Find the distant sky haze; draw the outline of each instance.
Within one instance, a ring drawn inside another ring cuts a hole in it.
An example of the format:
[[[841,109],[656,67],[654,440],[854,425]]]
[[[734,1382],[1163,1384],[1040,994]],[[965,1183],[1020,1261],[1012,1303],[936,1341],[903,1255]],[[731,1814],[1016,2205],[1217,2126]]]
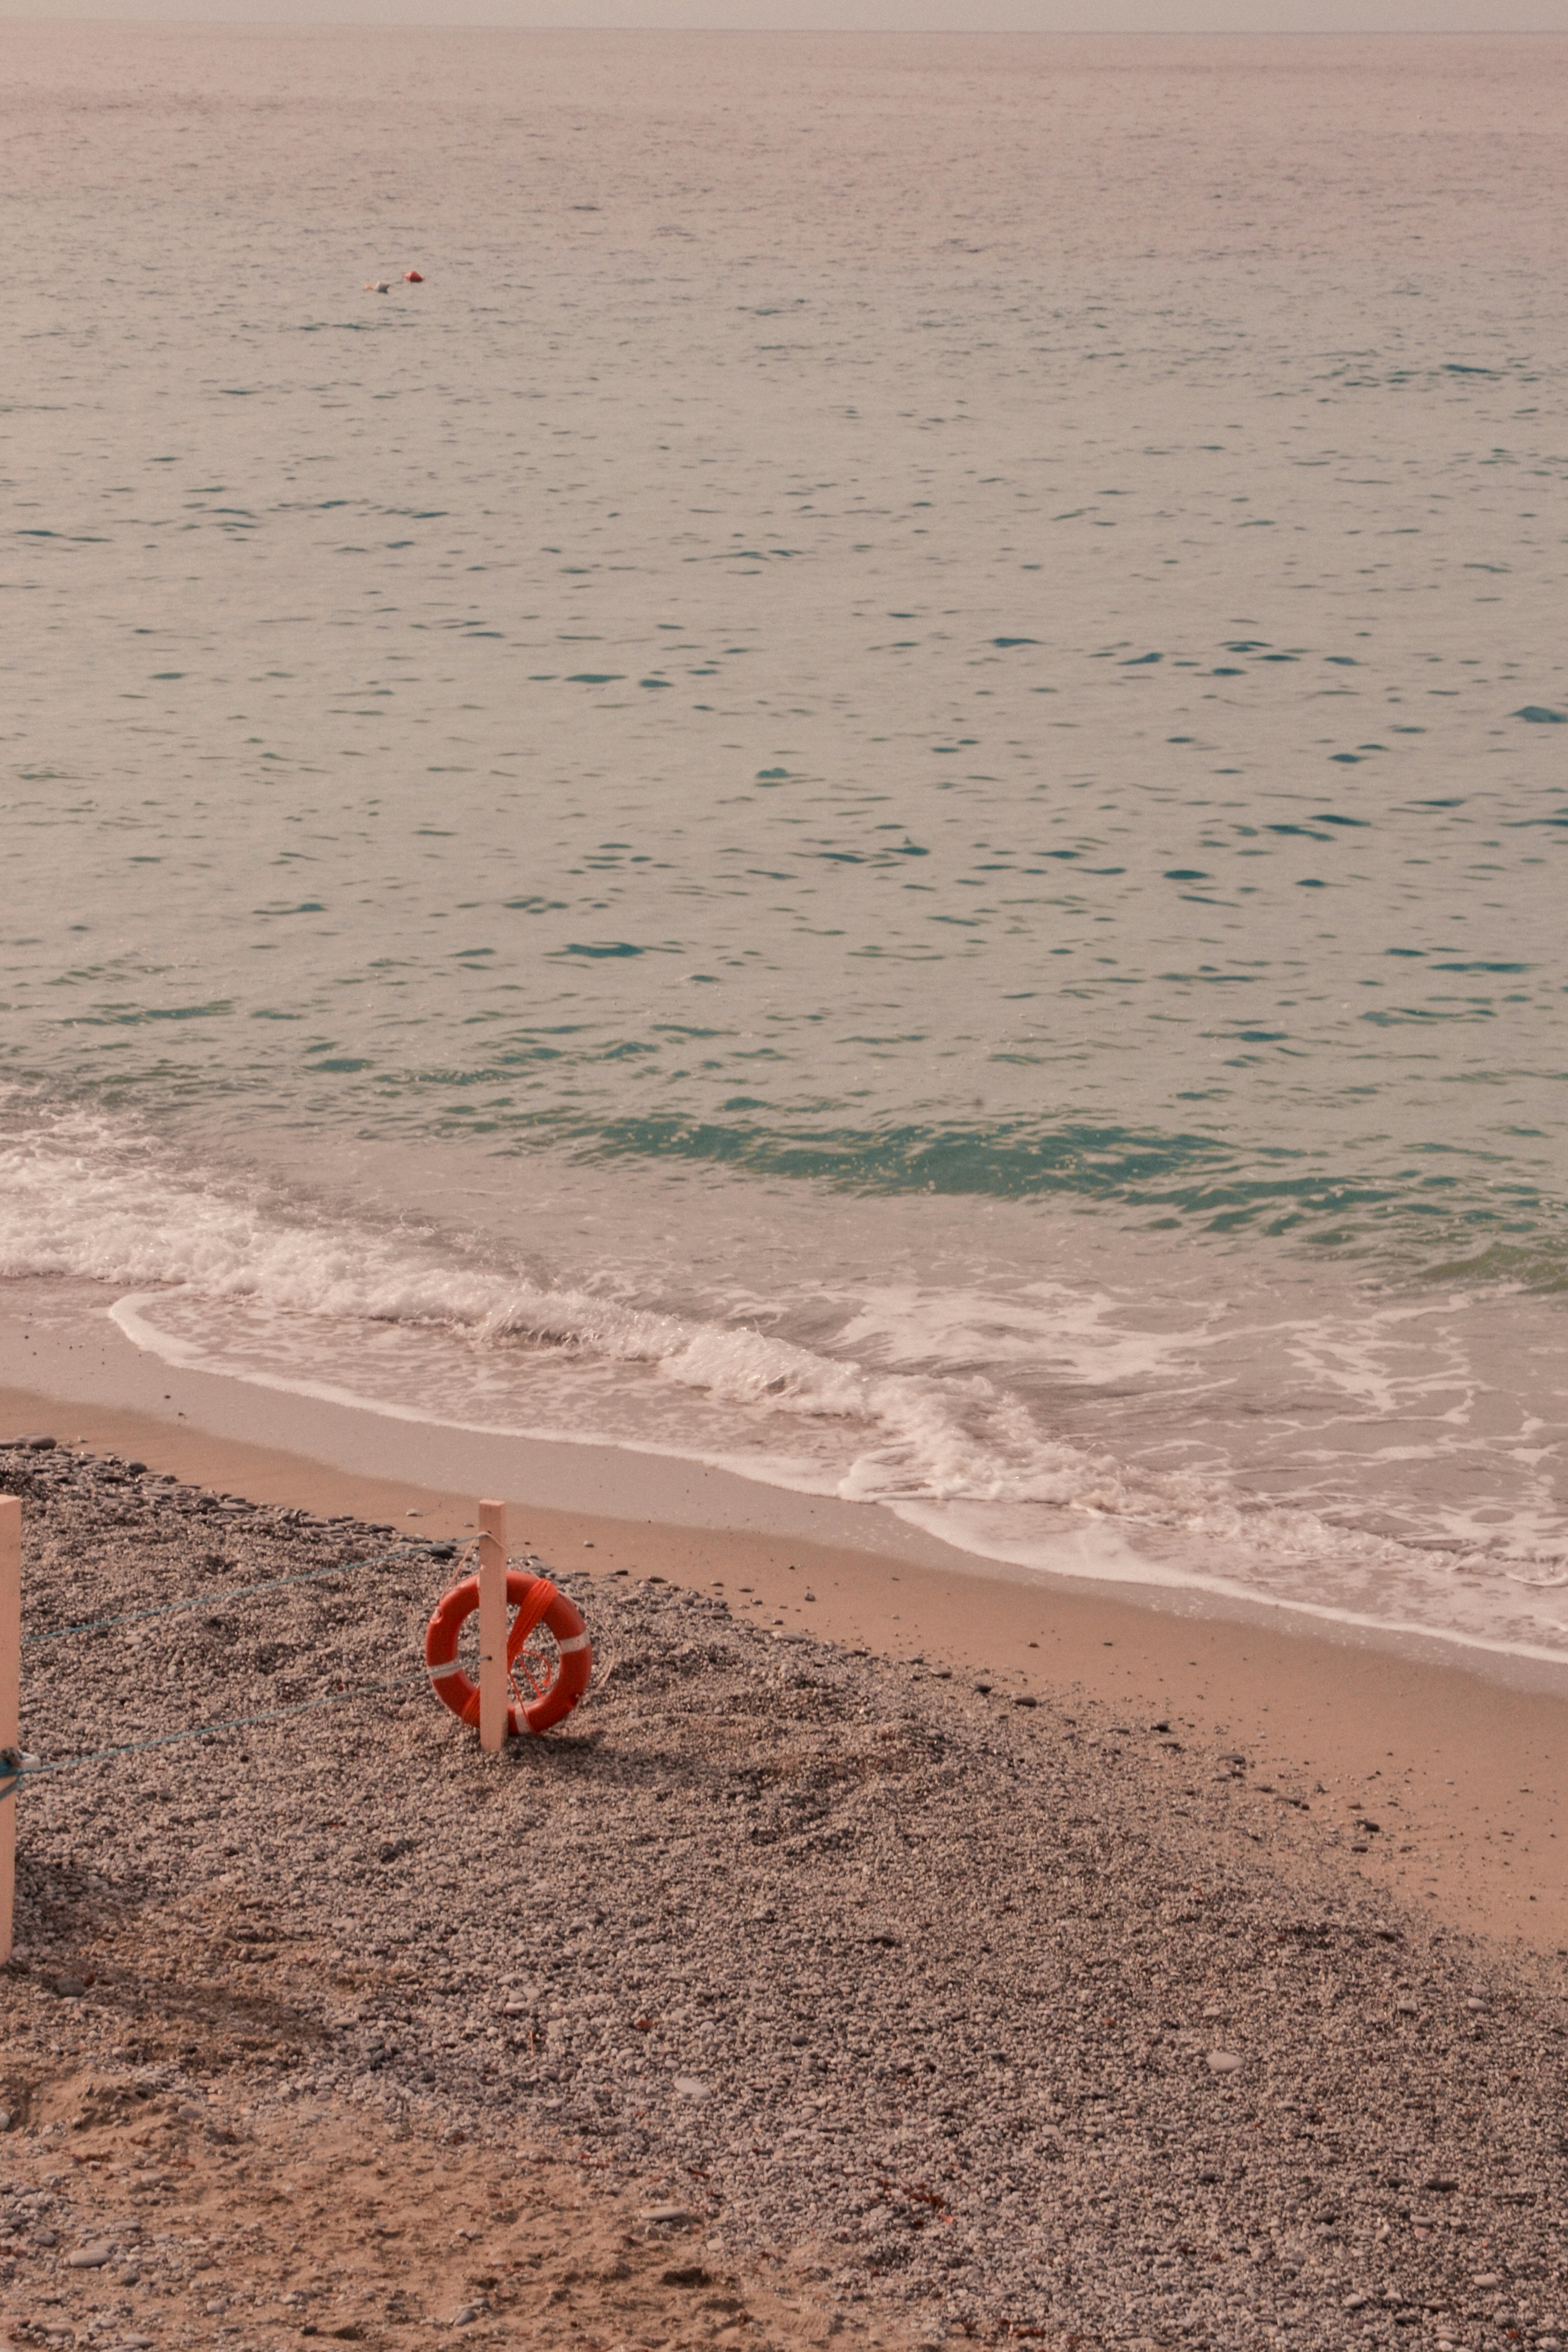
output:
[[[1408,34],[1568,33],[1568,0],[0,0],[0,18],[32,20],[458,26],[477,25],[528,27],[928,32]]]

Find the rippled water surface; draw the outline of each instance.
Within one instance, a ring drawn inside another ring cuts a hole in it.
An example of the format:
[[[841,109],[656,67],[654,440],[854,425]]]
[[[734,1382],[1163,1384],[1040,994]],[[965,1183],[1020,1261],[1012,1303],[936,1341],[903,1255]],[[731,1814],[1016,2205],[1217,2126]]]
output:
[[[1568,654],[1563,637],[1568,40],[1316,42],[558,36],[15,26],[1,104],[13,220],[0,459],[5,486],[0,1267],[106,1275],[137,1339],[185,1359],[486,1426],[618,1436],[895,1506],[983,1554],[1046,1566],[1086,1520],[1114,1532],[1106,1563],[1526,1648],[1568,1649],[1561,1305],[1568,1244],[1561,879],[1568,813]]]

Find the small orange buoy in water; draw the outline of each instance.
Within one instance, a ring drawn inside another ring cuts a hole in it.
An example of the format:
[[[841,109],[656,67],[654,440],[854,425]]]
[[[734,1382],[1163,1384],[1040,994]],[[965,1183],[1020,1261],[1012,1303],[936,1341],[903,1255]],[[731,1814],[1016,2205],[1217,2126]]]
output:
[[[423,275],[416,269],[410,269],[404,273],[405,282],[418,284],[424,282]]]

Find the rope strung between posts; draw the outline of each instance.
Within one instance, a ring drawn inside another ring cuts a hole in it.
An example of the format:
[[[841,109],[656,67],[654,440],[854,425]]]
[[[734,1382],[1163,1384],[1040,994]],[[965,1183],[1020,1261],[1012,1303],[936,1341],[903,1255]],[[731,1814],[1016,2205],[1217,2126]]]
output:
[[[47,1762],[30,1758],[17,1758],[16,1751],[0,1751],[0,1801],[25,1781],[92,1763],[110,1760],[240,1729],[264,1726],[367,1697],[422,1684],[427,1679],[423,1672],[327,1696],[290,1706],[183,1729]]]
[[[145,1622],[207,1606],[237,1601],[259,1594],[353,1573],[359,1570],[434,1557],[426,1547],[407,1546],[398,1550],[245,1587],[216,1591],[148,1610],[132,1611],[22,1636],[23,1647],[132,1622]],[[470,1545],[457,1563],[459,1570],[474,1547]]]
[[[47,1762],[15,1749],[0,1749],[0,1802],[14,1793],[25,1781],[90,1763],[108,1761],[246,1728],[258,1727],[426,1682],[426,1671],[326,1696],[294,1706],[179,1730]],[[239,1601],[383,1565],[438,1558],[426,1545],[406,1545],[393,1551],[246,1587],[222,1590],[148,1610],[129,1612],[24,1636],[24,1646],[129,1623],[154,1620],[199,1608]],[[479,1547],[474,1538],[453,1561],[441,1561],[459,1576]]]

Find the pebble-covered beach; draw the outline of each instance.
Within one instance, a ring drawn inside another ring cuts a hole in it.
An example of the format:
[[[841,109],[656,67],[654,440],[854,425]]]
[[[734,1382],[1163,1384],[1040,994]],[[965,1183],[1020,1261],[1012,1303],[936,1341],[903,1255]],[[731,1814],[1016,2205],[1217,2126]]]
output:
[[[281,2269],[213,2315],[160,2283],[154,2260],[111,2294],[107,2263],[73,2269],[72,2133],[50,2086],[96,2063],[132,2098],[216,2104],[274,2143],[293,2118],[363,2116],[365,2134],[583,2167],[605,2200],[677,2193],[708,2282],[726,2264],[805,2294],[836,2333],[1073,2346],[1552,2346],[1568,2335],[1564,1968],[1396,1911],[1324,1836],[1312,1787],[1260,1786],[1254,1762],[1196,1721],[1114,1719],[1085,1700],[1018,1702],[984,1682],[746,1622],[747,1597],[552,1566],[594,1636],[595,1684],[563,1730],[490,1759],[431,1696],[421,1669],[424,1621],[453,1572],[450,1548],[193,1490],[132,1465],[21,1443],[0,1451],[0,1487],[24,1498],[26,1635],[117,1616],[127,1621],[24,1647],[23,1743],[44,1763],[201,1726],[279,1717],[37,1777],[20,1796],[16,1937],[0,2066],[4,2299],[18,2341],[260,2345],[316,2329]],[[407,2278],[344,2324],[389,2347],[452,2323],[411,2256]],[[479,2341],[542,2343],[566,2323],[491,2284],[461,2308]],[[625,2342],[763,2340],[763,2323],[693,2299]],[[58,2147],[59,2223],[47,2230],[20,2192]]]

